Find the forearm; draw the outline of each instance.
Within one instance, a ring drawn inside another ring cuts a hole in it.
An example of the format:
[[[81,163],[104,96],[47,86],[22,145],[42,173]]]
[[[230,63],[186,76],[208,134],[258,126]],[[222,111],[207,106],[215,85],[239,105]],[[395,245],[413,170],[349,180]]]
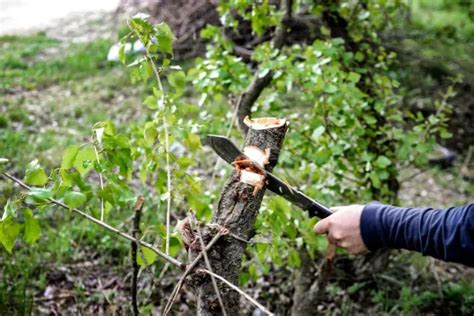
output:
[[[401,208],[373,202],[365,206],[360,221],[362,238],[369,250],[375,250],[381,248],[400,248],[417,251],[446,261],[460,262],[467,265],[474,266],[474,204],[459,207],[440,210],[428,208]]]

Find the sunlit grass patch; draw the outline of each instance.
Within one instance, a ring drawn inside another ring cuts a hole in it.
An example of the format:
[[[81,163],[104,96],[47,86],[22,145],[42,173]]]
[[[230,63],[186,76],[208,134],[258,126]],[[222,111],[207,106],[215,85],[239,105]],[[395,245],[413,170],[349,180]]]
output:
[[[32,36],[6,36],[0,37],[0,71],[0,90],[7,92],[11,90],[24,89],[28,90],[42,88],[49,85],[71,80],[81,79],[88,75],[92,75],[106,68],[113,67],[106,60],[107,51],[112,43],[110,40],[100,39],[87,43],[68,44],[48,37],[42,33]]]

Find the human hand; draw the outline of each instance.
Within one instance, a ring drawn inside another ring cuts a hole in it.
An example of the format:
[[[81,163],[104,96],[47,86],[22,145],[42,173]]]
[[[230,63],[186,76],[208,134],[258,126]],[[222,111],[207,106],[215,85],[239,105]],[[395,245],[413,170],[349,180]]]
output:
[[[361,254],[367,252],[368,250],[362,239],[360,227],[360,219],[364,206],[365,205],[350,205],[348,206],[340,206],[331,208],[335,213],[328,217],[319,221],[313,228],[316,233],[323,234],[327,234],[328,242],[334,246],[341,247],[347,250],[351,254]]]

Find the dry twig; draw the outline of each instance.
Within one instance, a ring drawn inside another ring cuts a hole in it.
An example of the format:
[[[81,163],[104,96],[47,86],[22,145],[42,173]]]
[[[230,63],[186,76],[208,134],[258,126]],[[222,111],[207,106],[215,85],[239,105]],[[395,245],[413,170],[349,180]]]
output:
[[[224,283],[228,286],[236,291],[244,297],[255,306],[258,308],[267,315],[275,315],[267,309],[246,293],[236,286],[221,276],[214,273],[208,270],[204,269],[198,269],[197,272],[201,272],[206,273],[218,279]]]
[[[184,283],[185,279],[189,274],[196,266],[203,257],[203,252],[201,252],[188,266],[180,278],[172,292],[168,301],[164,309],[164,315],[168,314],[176,298]],[[222,236],[228,233],[228,230],[222,227],[206,246],[204,251],[209,251],[212,247],[219,239]]]
[[[146,242],[136,239],[128,234],[123,232],[104,222],[76,208],[72,208],[72,209],[62,202],[49,197],[48,201],[53,204],[57,205],[67,210],[71,209],[75,213],[104,228],[122,237],[131,241],[138,242],[142,246],[147,247],[165,260],[172,264],[177,266],[182,269],[186,267],[183,263],[176,259],[164,253],[157,248],[150,244]],[[32,191],[31,187],[30,187],[18,179],[6,172],[0,173],[5,177],[11,180],[19,185],[25,189]]]
[[[197,222],[194,212],[191,211],[192,220],[192,224],[196,227],[197,232],[197,236],[200,244],[207,269],[211,272],[213,272],[212,269],[207,253],[205,249],[205,244],[203,240],[201,230],[199,226],[194,224]],[[214,276],[211,275],[211,278],[215,292],[223,314],[225,316],[227,315],[223,301],[216,281]]]

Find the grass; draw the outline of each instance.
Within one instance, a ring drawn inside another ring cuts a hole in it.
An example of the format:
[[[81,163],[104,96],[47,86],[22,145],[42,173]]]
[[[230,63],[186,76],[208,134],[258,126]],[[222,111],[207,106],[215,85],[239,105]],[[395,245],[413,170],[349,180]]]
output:
[[[104,59],[111,44],[111,40],[106,40],[100,39],[90,43],[70,44],[62,43],[56,40],[49,38],[43,33],[38,33],[37,35],[24,37],[20,36],[4,36],[0,37],[0,46],[2,50],[0,57],[1,82],[0,86],[0,90],[7,92],[13,89],[24,89],[29,90],[47,87],[48,85],[61,83],[66,81],[77,80],[101,71],[112,66]]]

